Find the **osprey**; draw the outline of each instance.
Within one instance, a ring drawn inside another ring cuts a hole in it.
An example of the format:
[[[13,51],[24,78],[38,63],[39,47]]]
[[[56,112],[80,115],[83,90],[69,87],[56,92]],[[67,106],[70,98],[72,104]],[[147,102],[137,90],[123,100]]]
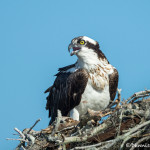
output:
[[[64,117],[69,114],[75,120],[79,120],[81,115],[85,114],[88,108],[96,111],[105,109],[109,104],[115,97],[117,89],[118,83],[118,73],[116,69],[109,62],[103,53],[100,49],[98,42],[88,37],[84,36],[81,36],[73,39],[68,47],[68,50],[73,49],[70,55],[75,55],[78,57],[77,62],[73,64],[59,69],[57,75],[56,73],[56,78],[53,85],[44,92],[49,92],[47,99],[46,109],[49,110],[49,117],[51,117],[50,124],[54,121],[57,116],[57,110],[59,109]]]

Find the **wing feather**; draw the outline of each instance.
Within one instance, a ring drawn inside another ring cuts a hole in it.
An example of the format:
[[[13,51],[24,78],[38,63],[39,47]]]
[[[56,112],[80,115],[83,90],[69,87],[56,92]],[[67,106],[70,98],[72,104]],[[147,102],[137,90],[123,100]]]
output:
[[[118,85],[118,81],[119,77],[118,72],[114,67],[114,72],[113,73],[109,75],[109,89],[111,101],[113,101],[115,97]]]
[[[84,91],[87,84],[88,78],[88,72],[84,69],[78,69],[78,70],[72,73],[68,72],[59,72],[52,87],[50,88],[50,92],[47,98],[47,102],[46,109],[49,110],[49,117],[51,117],[50,125],[53,122],[57,116],[57,110],[59,109],[61,112],[63,116],[67,116],[70,110],[74,108],[75,106],[79,105],[80,101],[81,101],[81,97]]]

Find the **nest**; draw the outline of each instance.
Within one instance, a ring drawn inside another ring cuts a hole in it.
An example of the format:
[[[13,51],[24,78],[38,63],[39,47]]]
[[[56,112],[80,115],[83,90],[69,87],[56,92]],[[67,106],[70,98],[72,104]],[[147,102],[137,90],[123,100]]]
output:
[[[106,109],[102,111],[94,111],[89,109],[85,115],[81,116],[80,122],[74,120],[70,118],[61,116],[59,109],[58,112],[58,116],[51,126],[48,126],[47,128],[40,131],[34,131],[33,128],[39,120],[37,120],[35,124],[29,129],[25,129],[21,132],[19,129],[15,128],[15,131],[19,133],[21,139],[15,139],[20,141],[19,145],[16,148],[16,150],[63,150],[98,150],[110,150],[108,149],[115,150],[128,150],[141,149],[141,147],[145,149],[150,149],[150,104],[150,90],[141,91],[134,94],[126,100],[121,100],[121,96],[120,94],[121,90],[118,90],[118,98],[110,105]]]

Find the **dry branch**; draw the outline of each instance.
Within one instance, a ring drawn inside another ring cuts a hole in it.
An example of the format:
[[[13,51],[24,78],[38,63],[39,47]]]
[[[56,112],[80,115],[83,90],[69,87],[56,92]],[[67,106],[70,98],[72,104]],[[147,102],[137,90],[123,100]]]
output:
[[[47,128],[40,131],[35,131],[31,129],[36,125],[39,120],[37,120],[35,124],[30,128],[26,129],[22,132],[16,128],[15,129],[16,132],[19,133],[20,139],[7,139],[10,140],[19,140],[20,144],[17,146],[16,150],[26,149],[27,150],[72,150],[95,149],[102,150],[106,149],[107,150],[114,150],[118,149],[123,150],[129,149],[134,150],[138,146],[150,143],[150,112],[149,108],[150,104],[150,99],[146,99],[146,97],[150,96],[150,90],[141,91],[134,94],[126,100],[121,101],[121,90],[118,90],[118,98],[108,106],[105,110],[101,111],[88,110],[86,114],[82,116],[80,122],[74,120],[70,118],[61,116],[60,110],[58,112],[58,116],[56,120],[52,125],[47,127]],[[105,117],[105,120],[100,123],[99,120]]]

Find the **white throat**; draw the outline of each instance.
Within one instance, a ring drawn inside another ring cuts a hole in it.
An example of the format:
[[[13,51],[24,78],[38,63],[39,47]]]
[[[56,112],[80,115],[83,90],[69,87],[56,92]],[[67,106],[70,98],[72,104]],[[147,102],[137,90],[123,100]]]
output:
[[[109,63],[107,62],[108,61],[104,59],[104,60],[98,57],[97,53],[96,53],[91,49],[86,49],[88,48],[84,49],[83,49],[77,53],[78,60],[77,61],[77,67],[87,69],[89,71],[94,68],[98,65],[100,65],[104,66]]]

